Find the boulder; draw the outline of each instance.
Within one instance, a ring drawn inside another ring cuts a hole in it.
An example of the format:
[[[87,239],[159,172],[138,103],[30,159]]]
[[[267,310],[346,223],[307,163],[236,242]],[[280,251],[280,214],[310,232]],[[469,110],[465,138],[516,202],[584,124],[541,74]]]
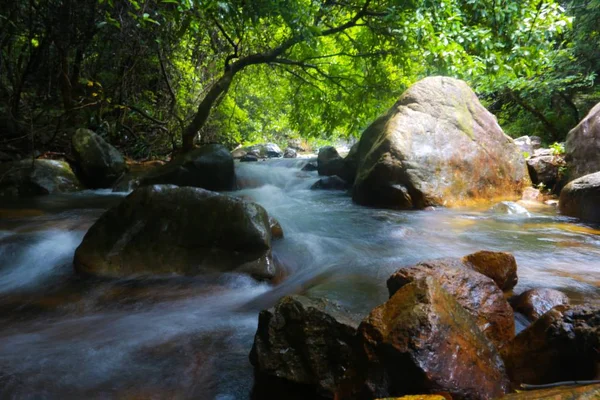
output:
[[[217,144],[209,144],[191,151],[179,157],[167,164],[152,171],[148,174],[140,181],[141,185],[170,184],[181,186],[193,186],[215,191],[225,191],[234,189],[235,181],[234,162],[230,153],[224,146]]]
[[[565,166],[565,163],[563,157],[552,154],[546,155],[535,155],[527,160],[527,166],[531,180],[534,185],[538,185],[543,184],[546,188],[551,189],[559,182],[561,168]]]
[[[387,286],[391,297],[399,290],[406,285],[424,278],[431,276],[470,314],[483,334],[499,348],[512,339],[515,335],[515,326],[513,310],[505,299],[503,293],[498,287],[493,280],[477,272],[466,268],[460,259],[440,259],[420,263],[414,266],[401,268],[388,279]]]
[[[121,176],[115,183],[112,190],[114,192],[129,192],[140,186],[141,179],[155,169],[166,164],[162,161],[154,160],[153,161],[149,161],[137,163],[129,163],[129,171]]]
[[[241,147],[239,147],[231,151],[232,158],[236,159],[240,159],[246,155],[248,153]]]
[[[240,162],[256,162],[258,161],[258,157],[253,154],[246,154],[240,158]]]
[[[89,230],[75,253],[74,264],[77,271],[85,274],[116,278],[140,275],[171,274],[193,275],[217,272],[237,272],[246,273],[258,279],[271,279],[277,274],[271,258],[271,233],[268,215],[262,207],[254,203],[193,187],[178,187],[171,185],[155,185],[138,188],[129,195],[118,205],[108,210]]]
[[[529,155],[533,154],[535,150],[541,148],[541,144],[542,142],[540,137],[536,136],[524,136],[514,139],[514,142],[519,148],[522,153],[528,153]]]
[[[319,175],[328,176],[338,175],[339,176],[343,175],[344,164],[344,160],[338,153],[334,146],[325,146],[320,149],[318,154],[317,163],[317,169]]]
[[[283,152],[277,144],[271,143],[264,143],[263,144],[259,144],[253,145],[243,149],[249,154],[253,154],[259,158],[279,158],[283,156]]]
[[[584,119],[574,128],[568,133],[565,145],[565,158],[568,164],[569,178],[574,179],[600,171],[600,102],[592,108]]]
[[[339,385],[355,364],[356,331],[359,321],[335,304],[324,299],[313,300],[297,295],[283,297],[273,309],[260,311],[258,326],[250,356],[250,360],[256,371],[260,374],[285,380],[292,383],[313,386],[319,395],[327,397],[334,397]]]
[[[301,168],[301,171],[311,172],[313,171],[317,171],[318,169],[317,165],[315,163],[309,162]]]
[[[543,202],[544,198],[544,196],[539,189],[533,188],[534,187],[529,187],[524,189],[522,197],[521,201],[522,200],[528,202]]]
[[[485,250],[470,254],[462,258],[462,261],[470,268],[492,279],[497,284],[499,288],[505,291],[511,290],[518,283],[517,268],[517,264],[513,254],[506,252],[497,252]]]
[[[575,386],[561,386],[538,390],[522,391],[518,393],[509,394],[503,397],[502,400],[596,400],[600,398],[600,384],[591,384],[593,385]]]
[[[529,180],[523,155],[510,137],[504,134],[493,115],[482,106],[474,92],[463,81],[446,77],[429,77],[418,82],[409,88],[389,111],[380,117],[367,128],[360,139],[358,155],[359,163],[353,190],[353,198],[358,204],[400,209],[423,208],[430,206],[450,206],[469,205],[474,202],[502,198],[519,198],[524,187],[528,186]]]
[[[305,152],[309,150],[308,146],[304,145],[301,139],[292,139],[288,141],[288,147],[301,152]]]
[[[119,177],[127,171],[127,166],[123,157],[120,152],[101,137],[92,131],[87,129],[78,129],[72,137],[72,144],[73,152],[81,173],[82,179],[88,187],[97,188],[102,188],[111,187]]]
[[[499,214],[517,215],[521,215],[529,218],[530,214],[529,211],[524,207],[516,202],[508,201],[503,201],[493,205],[490,209],[490,213],[491,212]]]
[[[561,191],[559,201],[559,209],[561,213],[565,215],[579,218],[585,221],[594,222],[600,222],[600,171],[592,174],[581,177],[567,184]]]
[[[281,239],[284,237],[284,233],[282,228],[278,220],[273,217],[269,216],[269,225],[271,233],[272,239]]]
[[[359,143],[357,142],[351,147],[349,152],[344,159],[344,167],[342,171],[342,175],[340,175],[344,180],[353,185],[358,167],[359,158],[358,160]]]
[[[358,338],[361,351],[357,357],[361,357],[360,372],[365,380],[361,395],[369,398],[401,395],[415,393],[433,393],[446,392],[456,399],[495,399],[505,394],[509,387],[503,364],[493,345],[485,338],[468,312],[431,276],[402,287],[384,304],[374,309],[358,328]]]
[[[514,383],[541,384],[574,380],[589,380],[595,378],[600,357],[600,309],[583,306],[578,306],[570,308],[560,306],[554,308],[546,313],[519,334],[508,344],[501,351],[509,376]]]
[[[13,198],[34,196],[77,191],[81,189],[81,185],[71,169],[68,163],[63,161],[51,160],[23,160],[14,162],[0,164],[0,197],[8,197]]]
[[[513,306],[514,310],[526,316],[529,320],[534,321],[538,319],[544,314],[556,306],[565,306],[569,305],[569,299],[567,295],[557,290],[544,288],[537,288],[533,289],[530,289],[511,299],[511,305]]]
[[[297,153],[295,149],[288,147],[285,151],[283,157],[286,158],[297,158]]]
[[[328,176],[320,179],[311,186],[311,190],[344,190],[348,189],[348,183],[340,177],[333,175],[335,176]]]

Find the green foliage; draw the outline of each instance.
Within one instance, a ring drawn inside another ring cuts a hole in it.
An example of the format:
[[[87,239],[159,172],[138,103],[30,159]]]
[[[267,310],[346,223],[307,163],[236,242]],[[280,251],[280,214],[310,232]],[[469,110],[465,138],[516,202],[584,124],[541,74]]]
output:
[[[560,143],[556,142],[549,146],[552,151],[553,155],[562,155],[566,152],[565,151],[564,143]]]

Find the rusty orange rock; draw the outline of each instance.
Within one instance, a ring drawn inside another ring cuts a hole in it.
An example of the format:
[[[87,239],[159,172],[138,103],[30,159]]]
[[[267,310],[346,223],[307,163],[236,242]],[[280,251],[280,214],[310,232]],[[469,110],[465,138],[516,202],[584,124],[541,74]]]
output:
[[[500,289],[506,291],[511,289],[518,283],[517,270],[517,264],[513,254],[506,252],[498,252],[483,250],[463,257],[463,261],[474,270],[494,280]]]

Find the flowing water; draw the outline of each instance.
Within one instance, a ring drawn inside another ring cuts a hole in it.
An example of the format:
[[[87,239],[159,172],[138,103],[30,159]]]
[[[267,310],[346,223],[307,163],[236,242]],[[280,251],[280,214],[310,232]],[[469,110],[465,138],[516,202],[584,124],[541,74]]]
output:
[[[307,160],[299,159],[237,164],[238,180],[243,189],[234,193],[262,204],[283,225],[285,239],[274,242],[274,254],[287,268],[289,277],[275,287],[234,274],[217,277],[181,278],[174,277],[114,281],[83,279],[73,273],[72,256],[86,231],[105,209],[119,202],[123,196],[101,191],[44,197],[0,206],[0,399],[249,399],[254,377],[248,359],[260,309],[271,306],[281,296],[294,292],[336,300],[352,311],[365,314],[386,299],[385,279],[397,268],[426,259],[449,256],[460,256],[482,249],[514,252],[519,265],[519,292],[532,287],[555,287],[568,293],[573,303],[587,302],[600,304],[600,229],[557,215],[551,207],[525,210],[511,203],[482,210],[389,211],[355,206],[344,192],[309,190],[318,177],[315,172],[300,171]]]

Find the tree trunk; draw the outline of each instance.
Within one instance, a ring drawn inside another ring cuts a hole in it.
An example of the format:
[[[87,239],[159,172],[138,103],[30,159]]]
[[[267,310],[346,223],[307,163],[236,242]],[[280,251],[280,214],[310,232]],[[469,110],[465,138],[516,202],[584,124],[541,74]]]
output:
[[[191,123],[187,126],[182,135],[183,151],[186,152],[193,149],[193,145],[194,139],[200,129],[203,127],[207,120],[213,107],[219,98],[221,96],[226,94],[231,84],[233,78],[235,74],[234,70],[229,70],[214,84],[200,104],[194,118]]]
[[[556,128],[544,115],[544,114],[533,106],[524,102],[515,92],[510,91],[509,93],[512,99],[519,105],[524,109],[529,112],[537,118],[551,134],[553,140],[559,140],[561,136],[560,132]]]

